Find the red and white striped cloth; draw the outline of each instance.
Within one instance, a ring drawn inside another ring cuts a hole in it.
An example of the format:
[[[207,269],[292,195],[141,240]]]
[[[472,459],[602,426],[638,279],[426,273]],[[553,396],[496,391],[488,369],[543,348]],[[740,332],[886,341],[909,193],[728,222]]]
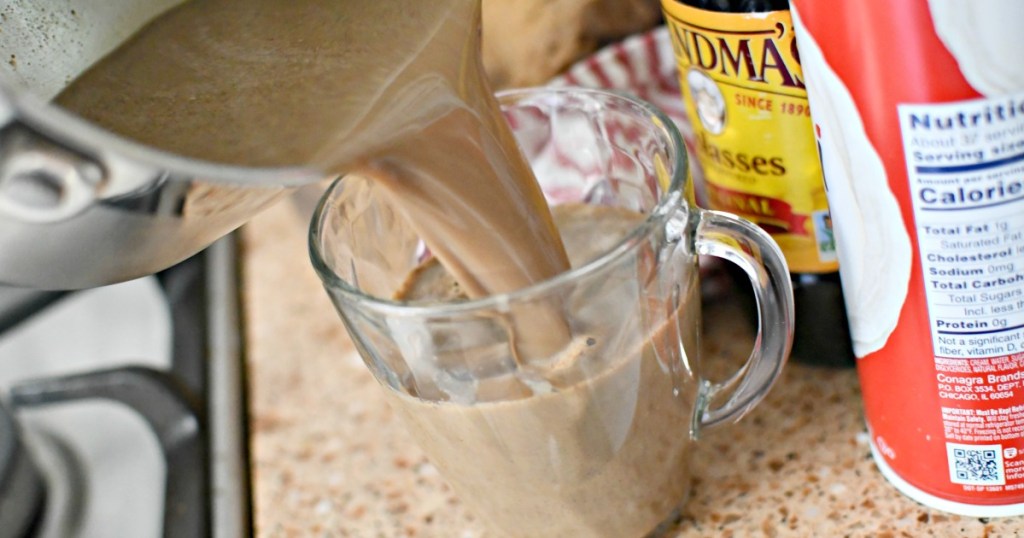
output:
[[[677,66],[669,36],[666,27],[659,27],[649,32],[636,35],[610,45],[575,64],[563,74],[550,81],[550,85],[567,86],[578,86],[621,90],[629,92],[663,110],[674,120],[682,132],[688,137],[691,131],[680,91]]]
[[[703,206],[703,173],[695,158],[695,141],[693,131],[681,96],[677,64],[667,28],[662,26],[648,32],[632,36],[622,41],[609,45],[575,64],[563,74],[550,81],[549,85],[562,86],[577,86],[620,90],[631,93],[663,110],[676,124],[682,134],[689,152],[691,174],[697,188],[698,204]]]

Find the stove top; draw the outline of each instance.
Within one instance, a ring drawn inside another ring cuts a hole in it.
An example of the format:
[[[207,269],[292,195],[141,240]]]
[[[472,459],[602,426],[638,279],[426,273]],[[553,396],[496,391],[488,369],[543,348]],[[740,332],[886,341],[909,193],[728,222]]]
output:
[[[248,464],[242,338],[237,276],[236,239],[230,235],[195,257],[157,275],[121,284],[66,294],[0,289],[0,409],[11,423],[19,457],[4,457],[0,447],[0,506],[16,507],[1,512],[25,512],[18,522],[0,526],[0,538],[25,536],[71,538],[112,537],[236,537],[250,534]],[[32,495],[35,484],[41,485],[46,495]]]

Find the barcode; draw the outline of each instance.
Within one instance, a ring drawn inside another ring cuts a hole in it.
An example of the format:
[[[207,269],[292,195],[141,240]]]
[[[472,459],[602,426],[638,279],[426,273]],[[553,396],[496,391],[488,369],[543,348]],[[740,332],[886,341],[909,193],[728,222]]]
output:
[[[1002,447],[998,445],[962,445],[947,443],[950,473],[950,479],[952,483],[971,485],[1005,485],[1002,454]]]

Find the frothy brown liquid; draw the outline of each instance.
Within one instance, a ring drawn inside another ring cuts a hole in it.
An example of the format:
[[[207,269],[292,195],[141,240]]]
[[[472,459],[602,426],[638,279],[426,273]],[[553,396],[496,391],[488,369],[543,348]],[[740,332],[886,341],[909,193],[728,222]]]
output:
[[[480,0],[433,0],[425,3],[390,0],[193,0],[164,13],[79,77],[55,99],[57,103],[110,130],[150,146],[197,159],[250,167],[313,166],[330,175],[356,170],[384,185],[392,202],[420,232],[425,242],[473,298],[513,290],[546,279],[569,267],[542,194],[501,115],[483,71],[479,50]]]
[[[315,166],[329,175],[354,170],[375,180],[418,232],[445,269],[439,278],[471,298],[514,290],[549,278],[569,268],[569,260],[542,194],[514,140],[485,79],[479,57],[479,1],[315,0],[194,0],[161,16],[75,81],[56,99],[59,104],[110,130],[149,145],[193,158],[242,166]],[[552,356],[540,377],[552,387],[546,394],[514,373],[481,381],[473,395],[457,395],[428,376],[417,380],[414,394],[430,402],[391,392],[389,398],[465,500],[489,514],[534,514],[523,521],[497,521],[501,527],[521,529],[523,537],[549,532],[562,536],[628,536],[648,531],[682,500],[688,486],[685,458],[692,395],[678,393],[674,370],[660,361],[656,349],[679,345],[673,322],[632,334],[629,346],[614,352],[585,330],[572,339],[558,307],[540,304],[534,312],[513,321],[517,335],[512,355]],[[609,247],[641,217],[616,211],[595,216],[588,207],[563,223],[561,232],[573,237],[570,251],[577,262]],[[469,446],[505,447],[467,455]],[[425,287],[413,282],[404,298]]]
[[[683,502],[689,487],[687,456],[689,443],[688,430],[694,397],[671,363],[680,339],[692,350],[692,334],[678,331],[697,318],[699,299],[693,288],[684,291],[682,304],[666,321],[648,327],[641,322],[624,330],[622,320],[657,317],[666,305],[653,305],[645,312],[605,313],[606,319],[572,312],[581,335],[563,353],[554,368],[541,374],[555,388],[540,395],[530,390],[537,382],[522,383],[523,371],[499,372],[470,386],[475,394],[458,394],[442,374],[432,378],[429,371],[416,372],[406,389],[418,397],[388,389],[389,401],[462,499],[499,528],[514,536],[615,537],[641,536],[650,531]],[[555,217],[574,267],[607,250],[643,219],[639,214],[608,207],[556,206]],[[402,292],[401,298],[449,300],[460,294],[451,277],[435,264],[426,264],[413,273]],[[587,287],[583,308],[606,300],[626,309],[638,308],[636,286],[612,281]],[[447,357],[435,357],[442,364]]]

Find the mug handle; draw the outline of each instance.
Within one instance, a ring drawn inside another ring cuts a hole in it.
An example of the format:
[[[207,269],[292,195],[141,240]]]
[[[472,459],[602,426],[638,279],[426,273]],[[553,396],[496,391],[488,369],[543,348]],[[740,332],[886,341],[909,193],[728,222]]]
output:
[[[791,349],[794,329],[794,301],[788,266],[782,253],[772,238],[759,227],[732,214],[695,208],[693,214],[697,219],[695,248],[698,254],[718,257],[737,265],[748,275],[754,290],[758,314],[758,329],[752,352],[743,367],[723,383],[701,380],[692,430],[695,439],[700,429],[738,420],[762,400],[781,373]],[[726,397],[725,402],[714,407],[711,403],[720,397]]]

